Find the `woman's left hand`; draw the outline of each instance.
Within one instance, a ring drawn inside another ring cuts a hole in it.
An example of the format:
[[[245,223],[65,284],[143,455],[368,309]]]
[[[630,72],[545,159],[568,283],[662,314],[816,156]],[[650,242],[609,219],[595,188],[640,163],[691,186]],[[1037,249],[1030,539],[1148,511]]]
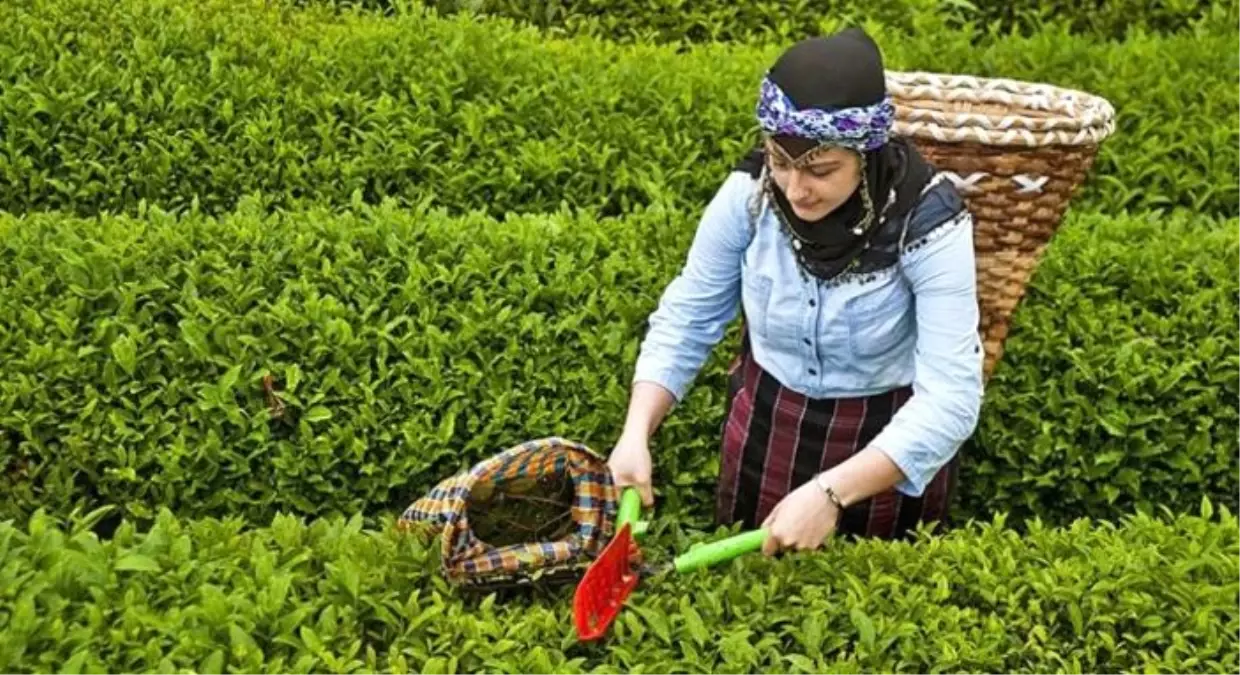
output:
[[[769,530],[761,550],[769,557],[784,549],[812,550],[821,546],[828,536],[834,532],[840,515],[838,507],[812,479],[787,495],[778,503],[764,522],[763,527]]]

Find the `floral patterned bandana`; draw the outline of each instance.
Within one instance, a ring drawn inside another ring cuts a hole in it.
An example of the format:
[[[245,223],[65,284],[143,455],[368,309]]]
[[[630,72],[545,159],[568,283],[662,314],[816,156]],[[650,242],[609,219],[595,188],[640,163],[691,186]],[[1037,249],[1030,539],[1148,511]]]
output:
[[[762,79],[756,113],[759,124],[766,134],[795,136],[816,141],[823,145],[846,147],[862,152],[876,150],[886,145],[895,116],[895,107],[889,94],[875,105],[828,110],[817,108],[798,110],[792,101],[768,75]]]

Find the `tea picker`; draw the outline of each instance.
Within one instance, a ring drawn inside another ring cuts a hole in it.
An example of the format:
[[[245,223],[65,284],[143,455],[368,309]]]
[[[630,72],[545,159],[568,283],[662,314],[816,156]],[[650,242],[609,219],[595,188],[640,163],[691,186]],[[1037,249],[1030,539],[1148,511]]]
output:
[[[1087,177],[1101,143],[1115,130],[1115,111],[1105,99],[1075,90],[1013,80],[935,73],[882,71],[891,105],[880,108],[891,113],[890,134],[908,140],[933,168],[936,185],[949,179],[971,213],[979,324],[982,380],[988,380],[1002,354],[1011,318],[1075,191]],[[476,589],[580,582],[574,600],[575,625],[582,640],[594,640],[603,635],[642,576],[687,572],[761,549],[767,531],[759,529],[688,550],[664,566],[643,565],[636,541],[642,532],[636,491],[619,494],[606,459],[581,443],[556,437],[529,441],[508,449],[440,483],[403,513],[397,525],[406,530],[425,529],[439,537],[442,569],[451,584]],[[755,237],[757,216],[769,212],[763,181],[753,180],[745,231]],[[775,89],[768,90],[775,120],[791,115]],[[914,249],[921,244],[893,238],[884,245],[897,261],[906,244]]]

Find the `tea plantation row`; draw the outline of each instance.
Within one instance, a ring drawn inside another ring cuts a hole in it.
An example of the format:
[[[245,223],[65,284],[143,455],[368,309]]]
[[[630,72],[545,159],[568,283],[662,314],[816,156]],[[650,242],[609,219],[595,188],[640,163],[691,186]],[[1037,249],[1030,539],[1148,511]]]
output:
[[[595,672],[792,672],[1236,672],[1238,648],[1237,518],[1230,513],[1209,514],[1127,519],[1119,525],[1081,521],[1066,529],[1033,528],[1023,536],[995,521],[909,544],[866,541],[775,561],[754,555],[720,568],[644,581],[620,615],[605,646],[577,644],[569,612],[571,587],[507,603],[496,596],[465,598],[450,591],[436,571],[438,544],[409,535],[362,530],[360,519],[319,520],[308,526],[291,517],[277,517],[269,527],[251,528],[240,519],[184,521],[165,513],[145,535],[126,525],[109,541],[99,541],[83,523],[68,527],[38,515],[22,528],[0,522],[0,601],[8,620],[0,623],[0,668],[7,672]],[[661,558],[704,537],[668,532],[647,541],[651,556]]]
[[[1237,3],[1202,0],[1115,0],[1082,4],[1065,0],[984,0],[976,3],[929,0],[792,0],[777,3],[664,0],[576,0],[571,3],[553,0],[289,0],[299,5],[321,1],[339,7],[398,13],[408,6],[426,5],[444,13],[475,12],[494,17],[508,17],[554,33],[593,35],[621,42],[789,42],[824,31],[843,21],[875,21],[912,34],[926,35],[974,24],[994,27],[996,40],[1016,33],[1025,35],[1061,27],[1075,33],[1102,39],[1122,39],[1137,31],[1168,33],[1190,30],[1200,26],[1230,30],[1237,22]]]
[[[179,212],[196,204],[208,213],[227,213],[245,194],[262,193],[270,206],[292,207],[315,201],[337,206],[396,197],[412,204],[427,199],[456,211],[485,207],[493,216],[553,211],[565,204],[612,216],[653,201],[673,199],[690,208],[700,208],[751,142],[757,78],[781,48],[710,45],[682,53],[672,47],[615,44],[595,39],[549,40],[533,28],[517,30],[506,20],[441,19],[415,12],[392,18],[375,13],[337,14],[325,5],[299,10],[278,2],[221,0],[17,0],[0,4],[0,21],[7,29],[0,50],[0,208],[14,213],[58,209],[90,216],[101,211],[134,213],[143,201]],[[1240,189],[1234,179],[1240,134],[1234,122],[1240,61],[1234,31],[1214,29],[1168,36],[1136,35],[1119,44],[1053,31],[981,45],[978,30],[933,31],[910,39],[897,29],[873,26],[890,68],[1001,76],[1081,88],[1108,98],[1118,109],[1118,130],[1102,149],[1094,176],[1073,207],[1112,213],[1182,206],[1211,216],[1239,216]]]
[[[182,517],[241,515],[262,522],[278,510],[309,516],[401,509],[438,480],[503,448],[543,435],[564,435],[605,451],[619,433],[635,356],[648,314],[682,263],[695,221],[683,211],[656,206],[616,220],[569,214],[512,217],[501,226],[481,213],[457,218],[436,211],[362,207],[336,216],[322,210],[270,216],[249,205],[229,218],[159,215],[86,219],[47,214],[0,219],[0,354],[6,375],[0,383],[0,484],[4,513],[22,518],[40,506],[57,513],[115,503],[131,516],[146,517],[165,505]],[[1078,516],[1115,517],[1137,508],[1193,508],[1204,495],[1236,509],[1237,335],[1227,317],[1237,315],[1236,247],[1238,223],[1180,215],[1109,218],[1075,212],[1054,245],[1015,324],[1004,360],[987,392],[979,455],[967,457],[962,513],[985,518],[1000,510],[1062,523]],[[654,441],[665,512],[691,518],[709,513],[724,392],[724,369],[737,342],[731,333],[712,356],[693,393]],[[269,373],[284,407],[274,416],[262,380]]]

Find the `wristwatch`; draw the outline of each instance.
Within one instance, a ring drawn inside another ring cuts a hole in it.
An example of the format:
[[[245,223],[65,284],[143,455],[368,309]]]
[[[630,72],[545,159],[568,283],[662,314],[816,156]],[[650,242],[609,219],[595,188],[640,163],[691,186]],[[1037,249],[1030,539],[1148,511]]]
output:
[[[826,472],[821,472],[814,477],[813,481],[827,496],[835,505],[840,512],[844,512],[845,508],[841,500],[836,493],[831,485],[825,480]]]

